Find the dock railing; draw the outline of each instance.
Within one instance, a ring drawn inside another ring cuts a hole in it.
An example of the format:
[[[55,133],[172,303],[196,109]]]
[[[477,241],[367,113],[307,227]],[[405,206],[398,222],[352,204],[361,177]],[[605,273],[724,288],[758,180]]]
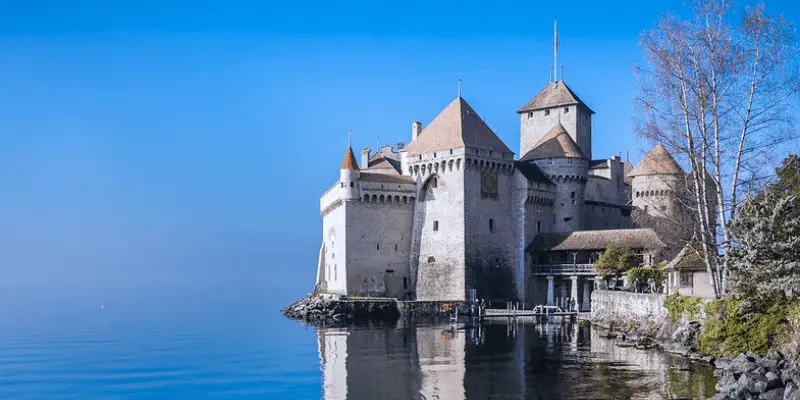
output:
[[[593,264],[551,264],[547,265],[531,265],[531,272],[535,274],[556,275],[597,275],[597,272]]]

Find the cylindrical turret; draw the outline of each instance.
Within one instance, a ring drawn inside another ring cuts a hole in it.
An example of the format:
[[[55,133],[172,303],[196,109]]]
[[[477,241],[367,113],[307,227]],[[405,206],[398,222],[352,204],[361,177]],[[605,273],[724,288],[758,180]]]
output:
[[[641,162],[627,176],[632,178],[631,187],[632,204],[652,216],[667,218],[674,218],[678,212],[677,195],[683,186],[684,172],[664,147],[659,144],[645,156]]]
[[[537,160],[535,164],[556,184],[556,196],[553,208],[554,213],[553,230],[557,232],[570,232],[584,229],[583,218],[583,209],[585,198],[586,183],[588,179],[588,161],[584,158],[550,158],[542,160]]]
[[[356,159],[351,147],[349,146],[340,170],[340,187],[343,192],[343,198],[348,199],[357,199],[360,197],[358,181],[360,174]]]

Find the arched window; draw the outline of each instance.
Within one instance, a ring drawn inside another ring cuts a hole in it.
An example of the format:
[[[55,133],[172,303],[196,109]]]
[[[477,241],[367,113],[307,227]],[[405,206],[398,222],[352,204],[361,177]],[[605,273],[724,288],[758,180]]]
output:
[[[428,259],[428,263],[433,263],[435,262],[435,258],[433,256],[429,256]]]
[[[387,202],[390,204],[392,204],[392,196],[387,196]]]
[[[377,196],[378,195],[372,195],[371,200],[374,204],[375,201],[376,203],[378,199]]]
[[[380,203],[384,203],[385,201],[385,197],[384,195],[380,195],[379,200]]]
[[[368,202],[369,200],[369,195],[365,195],[363,199],[364,202]]]
[[[415,197],[411,196],[413,197],[410,197],[410,202],[413,203],[415,202]]]
[[[408,204],[408,198],[407,196],[403,196],[402,199],[404,204]]]
[[[400,204],[400,198],[399,196],[395,196],[395,202],[396,204]]]

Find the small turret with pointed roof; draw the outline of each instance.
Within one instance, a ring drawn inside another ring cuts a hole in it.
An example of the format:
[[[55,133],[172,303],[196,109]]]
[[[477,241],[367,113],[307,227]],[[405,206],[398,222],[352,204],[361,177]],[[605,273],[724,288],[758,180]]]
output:
[[[662,144],[657,144],[642,160],[628,175],[630,177],[650,175],[682,175],[685,173],[682,169]]]
[[[353,169],[358,170],[359,168],[358,164],[351,146],[348,147],[345,157],[341,166],[341,169]]]
[[[358,181],[361,175],[358,164],[351,146],[349,144],[340,171],[340,184],[343,191],[343,199],[355,199],[359,198],[359,188]]]

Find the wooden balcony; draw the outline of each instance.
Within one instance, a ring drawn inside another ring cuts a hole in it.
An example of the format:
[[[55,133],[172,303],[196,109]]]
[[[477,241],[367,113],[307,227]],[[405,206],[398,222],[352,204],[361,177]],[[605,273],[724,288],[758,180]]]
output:
[[[594,276],[599,275],[592,264],[551,264],[549,265],[531,265],[531,274],[536,275],[565,275],[570,276],[574,275],[583,276]]]

